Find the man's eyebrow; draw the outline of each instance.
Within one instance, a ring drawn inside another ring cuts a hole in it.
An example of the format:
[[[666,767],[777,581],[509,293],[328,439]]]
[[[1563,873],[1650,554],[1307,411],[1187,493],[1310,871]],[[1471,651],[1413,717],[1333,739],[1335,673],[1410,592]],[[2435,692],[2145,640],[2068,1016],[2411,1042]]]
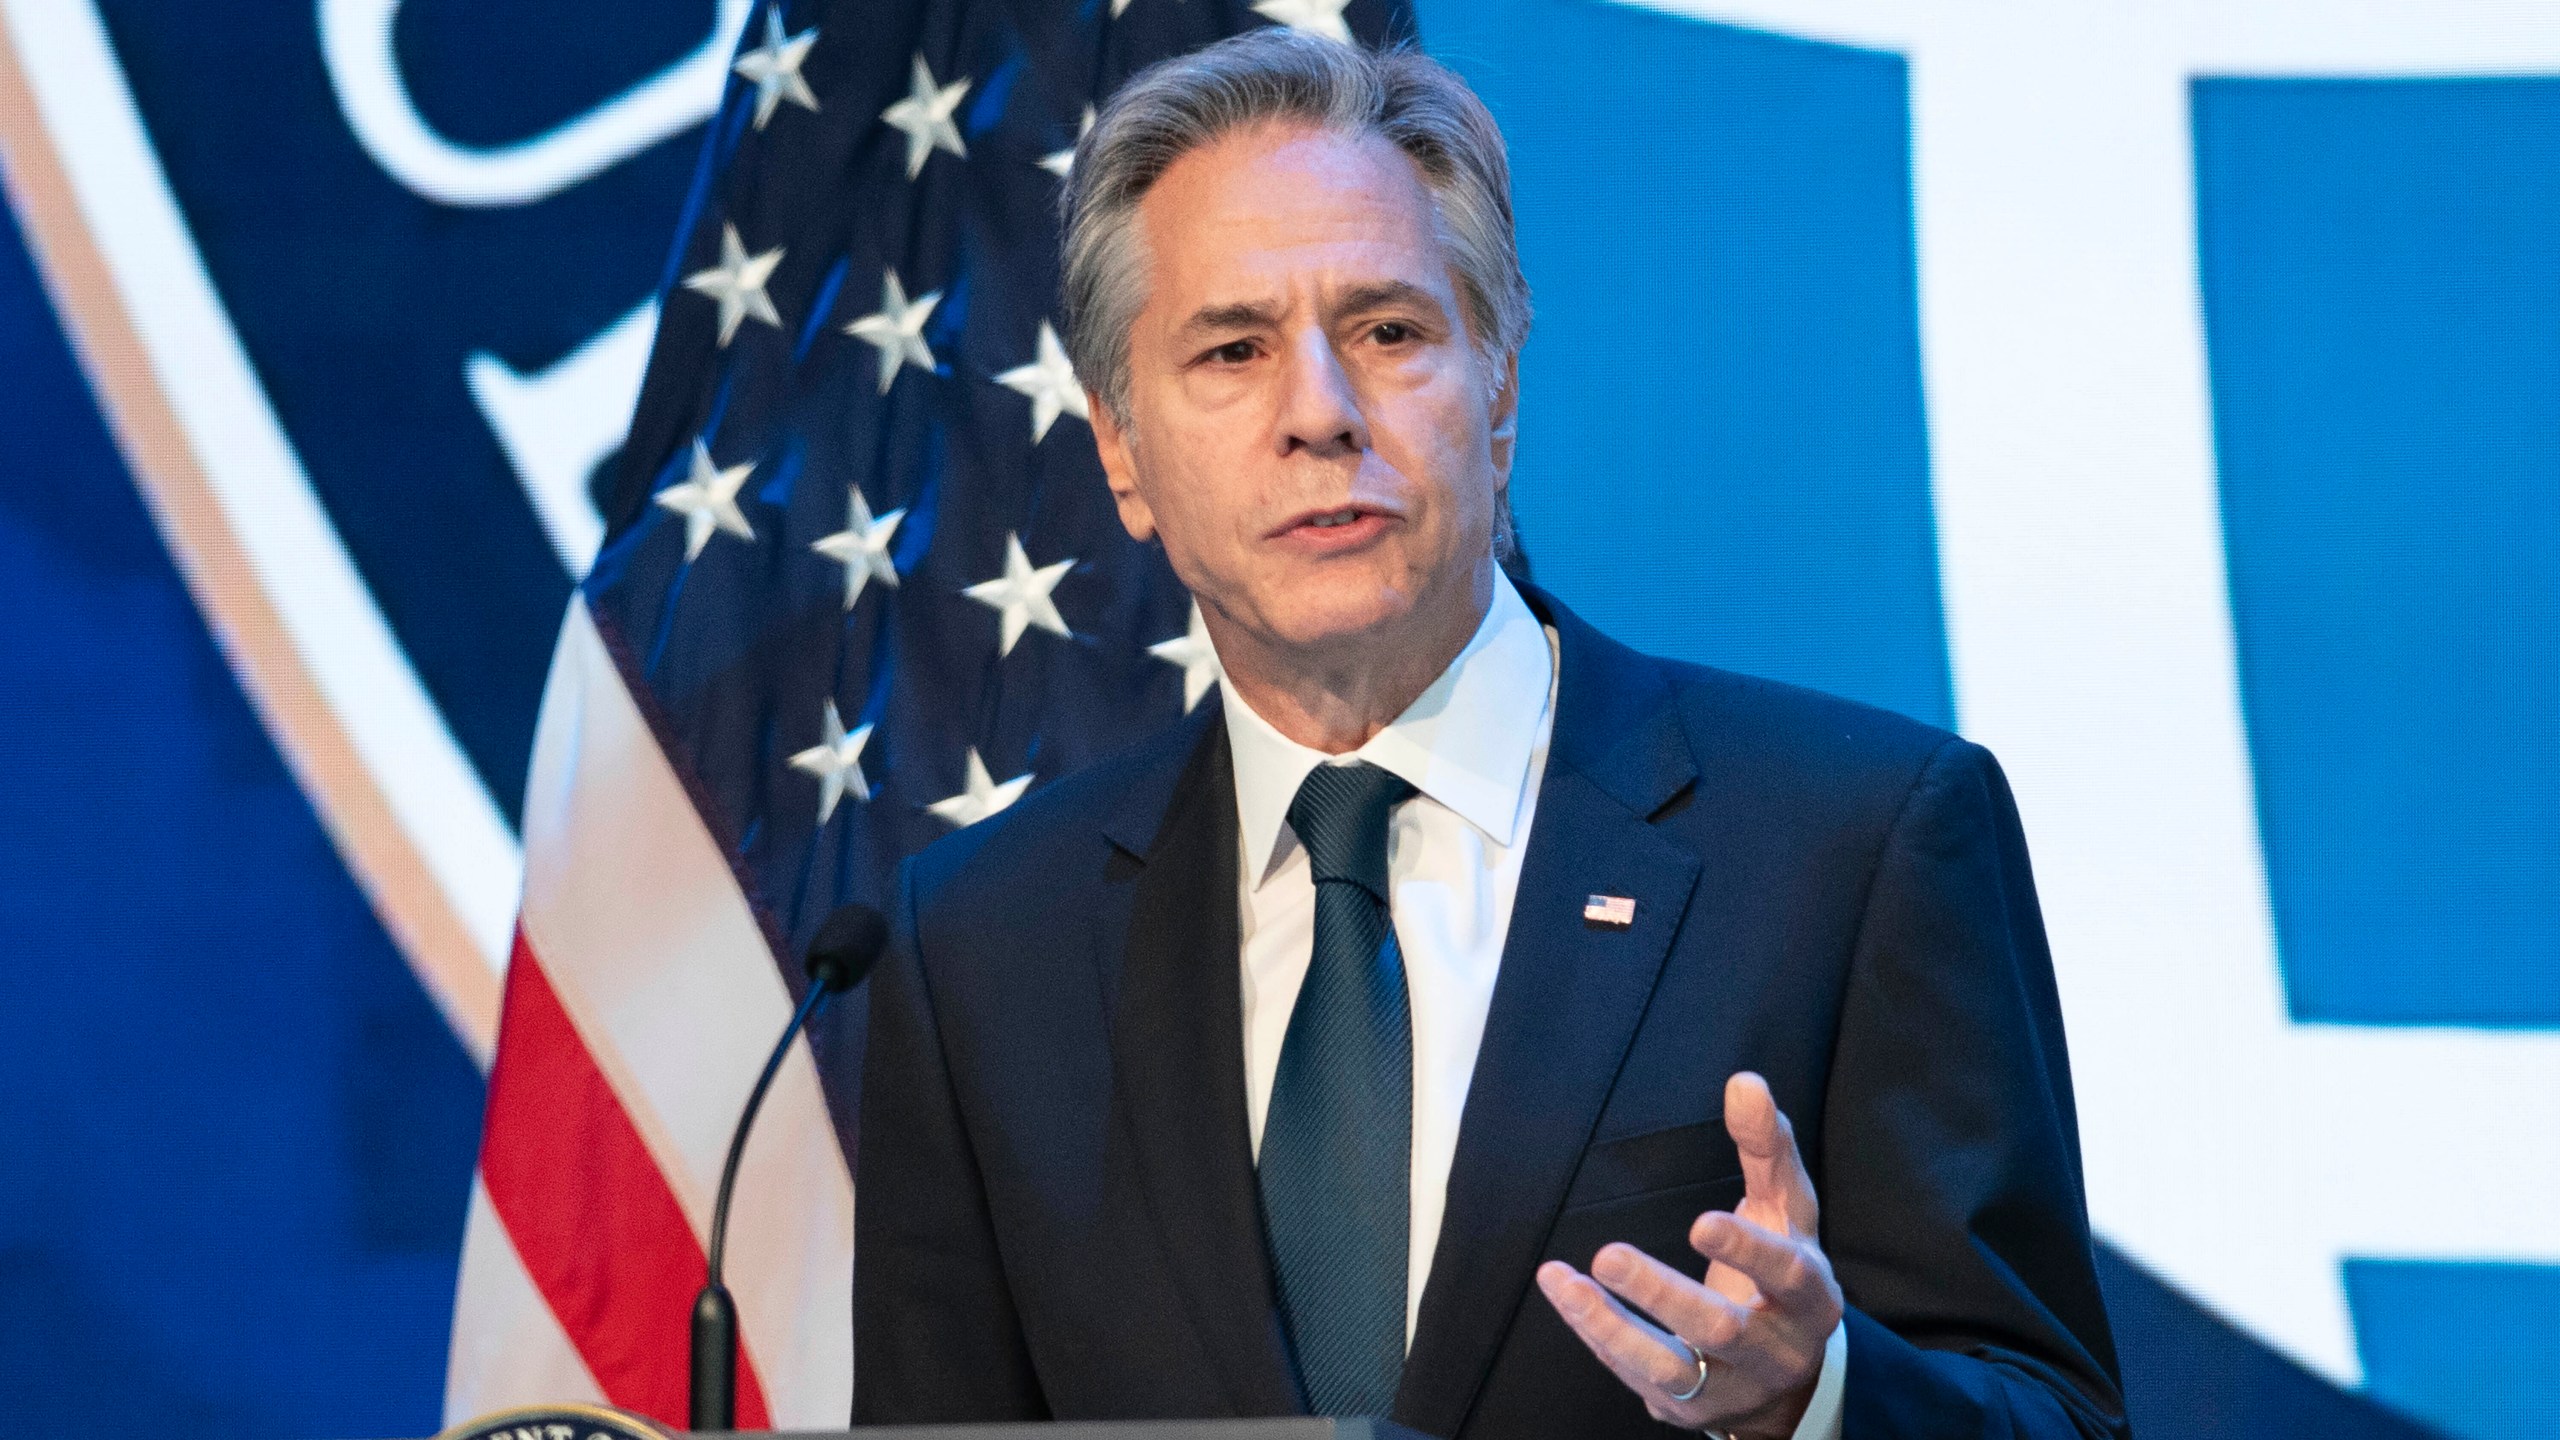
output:
[[[1269,305],[1261,302],[1237,302],[1226,304],[1205,306],[1193,313],[1179,328],[1180,333],[1185,334],[1271,327],[1277,323],[1277,311]]]
[[[1442,309],[1436,297],[1423,287],[1404,280],[1384,280],[1357,285],[1339,294],[1328,308],[1336,318],[1383,309],[1410,305],[1436,314]],[[1252,301],[1207,305],[1194,312],[1179,328],[1178,333],[1185,336],[1206,333],[1276,327],[1279,311],[1268,302]]]
[[[1427,309],[1436,314],[1441,308],[1435,296],[1418,285],[1402,280],[1388,280],[1356,286],[1340,294],[1331,308],[1336,317],[1359,314],[1380,309],[1409,306]]]

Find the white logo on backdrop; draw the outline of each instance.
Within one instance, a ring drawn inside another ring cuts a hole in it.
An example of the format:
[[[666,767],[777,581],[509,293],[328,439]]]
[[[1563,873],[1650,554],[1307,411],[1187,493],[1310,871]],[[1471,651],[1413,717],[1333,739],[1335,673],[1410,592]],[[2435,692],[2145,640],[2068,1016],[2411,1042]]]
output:
[[[441,134],[420,114],[398,62],[393,38],[402,0],[319,0],[318,23],[328,74],[349,126],[367,153],[393,178],[428,201],[463,207],[514,206],[538,201],[569,188],[711,116],[725,91],[732,55],[754,0],[719,0],[704,42],[687,56],[596,107],[544,132],[500,147],[466,147]],[[476,352],[465,360],[465,382],[507,455],[563,565],[574,576],[583,576],[602,541],[603,525],[586,483],[595,466],[617,447],[627,429],[655,332],[655,302],[643,302],[565,357],[527,374],[492,353]]]
[[[721,0],[704,41],[686,57],[573,120],[526,140],[495,147],[461,146],[435,130],[418,111],[397,62],[393,32],[403,0],[320,0],[318,18],[325,65],[348,122],[365,149],[384,169],[421,197],[456,206],[507,206],[536,201],[574,185],[710,116],[721,100],[731,56],[754,0]]]
[[[1963,728],[1998,751],[2020,791],[2063,986],[2094,1219],[2111,1241],[2231,1318],[2341,1383],[2361,1375],[2339,1264],[2342,1256],[2560,1262],[2560,1035],[2292,1024],[2280,984],[2237,680],[2217,493],[2196,253],[2189,87],[2196,76],[2560,74],[2560,12],[2501,0],[2221,0],[2208,4],[2060,5],[2034,0],[1623,0],[1644,8],[1902,53],[1910,70],[1919,287],[1934,495],[1951,657]]]

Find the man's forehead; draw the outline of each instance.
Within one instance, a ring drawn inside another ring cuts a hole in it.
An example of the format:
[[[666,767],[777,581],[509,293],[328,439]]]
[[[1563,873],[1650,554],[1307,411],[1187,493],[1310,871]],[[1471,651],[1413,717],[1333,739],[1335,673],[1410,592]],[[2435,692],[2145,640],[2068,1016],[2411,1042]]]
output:
[[[1308,291],[1327,309],[1398,300],[1443,302],[1451,280],[1433,221],[1431,196],[1410,159],[1383,137],[1272,125],[1228,135],[1177,160],[1140,203],[1156,293],[1150,298],[1162,321],[1187,325],[1202,310],[1286,306]]]

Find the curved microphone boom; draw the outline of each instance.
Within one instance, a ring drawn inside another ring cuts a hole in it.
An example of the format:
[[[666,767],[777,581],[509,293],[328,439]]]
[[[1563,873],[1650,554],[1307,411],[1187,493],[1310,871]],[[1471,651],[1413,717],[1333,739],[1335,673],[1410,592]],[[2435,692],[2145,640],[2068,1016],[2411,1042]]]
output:
[[[809,945],[805,962],[811,983],[751,1091],[729,1146],[716,1198],[707,1251],[707,1281],[696,1299],[691,1322],[690,1430],[727,1431],[734,1426],[737,1325],[735,1306],[722,1278],[731,1201],[746,1141],[765,1095],[801,1031],[830,996],[851,988],[865,976],[887,943],[887,924],[878,909],[853,903],[831,913]]]

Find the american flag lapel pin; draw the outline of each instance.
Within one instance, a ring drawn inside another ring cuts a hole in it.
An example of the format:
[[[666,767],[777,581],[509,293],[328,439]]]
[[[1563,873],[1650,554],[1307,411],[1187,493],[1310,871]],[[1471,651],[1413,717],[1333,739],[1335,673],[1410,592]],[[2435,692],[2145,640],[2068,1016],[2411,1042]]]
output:
[[[1618,929],[1630,928],[1633,924],[1636,902],[1632,897],[1593,894],[1588,897],[1582,916],[1588,924]]]

